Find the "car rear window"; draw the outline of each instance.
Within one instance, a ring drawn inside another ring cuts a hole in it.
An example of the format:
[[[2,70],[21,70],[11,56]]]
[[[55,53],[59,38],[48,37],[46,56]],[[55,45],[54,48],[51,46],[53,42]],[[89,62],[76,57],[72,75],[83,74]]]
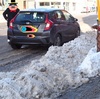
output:
[[[20,21],[25,21],[38,22],[44,22],[45,18],[45,14],[41,12],[30,12],[26,13],[19,13],[15,20],[15,21],[22,22]]]

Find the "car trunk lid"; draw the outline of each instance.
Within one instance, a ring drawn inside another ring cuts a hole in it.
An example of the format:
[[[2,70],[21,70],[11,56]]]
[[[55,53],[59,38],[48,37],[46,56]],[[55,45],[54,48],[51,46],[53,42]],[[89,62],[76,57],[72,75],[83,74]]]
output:
[[[19,13],[16,18],[15,18],[13,23],[13,27],[12,27],[13,29],[14,34],[17,35],[20,33],[23,33],[21,34],[26,33],[33,33],[40,32],[41,31],[42,33],[45,27],[45,14],[42,12],[22,12],[24,13]],[[12,26],[12,23],[11,25]]]

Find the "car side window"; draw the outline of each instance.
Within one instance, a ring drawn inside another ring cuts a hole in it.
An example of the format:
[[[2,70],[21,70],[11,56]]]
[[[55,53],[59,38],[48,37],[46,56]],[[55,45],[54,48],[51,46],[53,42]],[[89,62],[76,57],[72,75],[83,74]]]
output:
[[[65,18],[62,12],[60,11],[54,11],[52,14],[52,19],[57,20],[65,20]]]
[[[70,20],[71,18],[71,14],[66,11],[62,10],[64,11],[62,11],[65,17],[66,21]]]

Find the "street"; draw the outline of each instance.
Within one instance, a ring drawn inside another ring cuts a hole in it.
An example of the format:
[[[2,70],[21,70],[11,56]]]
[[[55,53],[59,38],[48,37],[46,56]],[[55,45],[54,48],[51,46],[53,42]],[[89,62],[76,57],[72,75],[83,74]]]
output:
[[[13,50],[9,45],[7,42],[7,34],[6,36],[7,32],[6,32],[7,30],[6,23],[0,23],[0,72],[19,71],[17,70],[22,71],[23,71],[23,69],[27,66],[25,65],[29,64],[32,60],[39,59],[48,51],[48,48],[44,47],[34,46],[26,46],[19,50]],[[100,99],[100,77],[91,78],[89,82],[87,84],[83,84],[83,85],[75,89],[70,89],[69,91],[65,92],[60,96],[56,99]],[[91,29],[91,27],[95,22],[96,24],[96,20],[97,16],[93,13],[88,14],[90,13],[86,14],[75,15],[76,18],[78,19],[81,26],[81,30],[83,34],[84,33],[91,31],[95,31]]]

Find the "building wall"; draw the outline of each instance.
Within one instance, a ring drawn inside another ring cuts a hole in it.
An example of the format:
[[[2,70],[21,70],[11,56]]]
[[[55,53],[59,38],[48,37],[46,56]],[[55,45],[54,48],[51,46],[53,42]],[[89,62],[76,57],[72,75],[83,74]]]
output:
[[[20,10],[27,8],[26,1],[27,0],[17,0],[15,1],[19,3],[17,4],[19,9],[22,9]]]
[[[27,8],[35,8],[35,0],[27,0]]]
[[[77,11],[75,12],[81,12],[81,9],[80,8],[82,3],[80,2],[83,0],[38,0],[36,1],[36,5],[37,9],[39,6],[40,8],[40,2],[49,2],[50,3],[49,6],[44,5],[46,6],[41,6],[42,7],[50,7],[61,8],[71,12],[75,11],[73,12]],[[60,5],[55,5],[57,4],[52,5],[52,2],[60,2]]]
[[[90,8],[94,6],[95,8],[96,4],[96,0],[16,0],[17,3],[18,1],[18,6],[21,10],[27,8],[34,8],[43,7],[50,8],[48,7],[53,8],[53,7],[56,8],[61,8],[66,10],[70,12],[80,13],[83,9],[83,7],[89,7]],[[7,2],[6,2],[4,7],[3,5],[3,10],[8,7],[8,2],[9,2],[12,0],[6,0]]]
[[[42,3],[46,3],[46,4],[44,4],[45,6],[42,5],[41,7],[49,7],[62,8],[71,12],[73,12],[73,11],[78,13],[79,12],[80,13],[83,9],[83,7],[88,7],[90,9],[94,4],[95,6],[94,1],[96,0],[36,0],[36,6],[37,8],[40,7],[40,3],[42,4]],[[52,5],[52,2],[60,2],[60,5],[55,5],[57,4]],[[49,5],[46,5],[47,4],[48,1],[49,3]]]

